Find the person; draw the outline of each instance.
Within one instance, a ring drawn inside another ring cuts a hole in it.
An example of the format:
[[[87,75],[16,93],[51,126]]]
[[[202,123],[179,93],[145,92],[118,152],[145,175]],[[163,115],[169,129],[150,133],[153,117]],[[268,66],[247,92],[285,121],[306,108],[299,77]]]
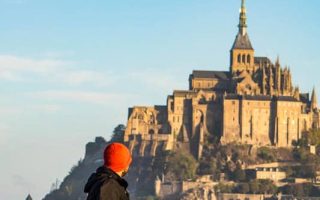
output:
[[[85,186],[84,191],[86,193],[88,193],[87,200],[129,200],[129,194],[127,191],[128,183],[123,178],[127,173],[130,165],[132,161],[132,158],[129,149],[124,145],[120,143],[111,143],[105,148],[104,153],[104,165],[100,167],[89,177],[88,181]]]

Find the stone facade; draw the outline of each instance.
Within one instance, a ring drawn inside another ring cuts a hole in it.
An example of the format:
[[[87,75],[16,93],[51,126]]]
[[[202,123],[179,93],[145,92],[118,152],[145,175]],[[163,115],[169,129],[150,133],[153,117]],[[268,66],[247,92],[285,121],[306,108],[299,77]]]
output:
[[[195,70],[189,77],[189,90],[175,90],[172,95],[168,95],[166,105],[150,107],[134,107],[129,109],[129,114],[125,136],[125,140],[132,150],[137,149],[138,155],[155,155],[158,149],[171,149],[178,145],[188,148],[197,158],[201,157],[202,146],[208,138],[219,141],[223,144],[235,142],[236,143],[264,146],[290,147],[293,140],[299,139],[304,131],[319,126],[319,112],[314,89],[311,99],[308,93],[301,93],[298,87],[293,86],[290,68],[281,66],[279,59],[273,62],[268,57],[256,57],[247,32],[246,15],[246,9],[243,2],[241,9],[237,36],[230,51],[230,65],[228,71],[203,71]]]
[[[215,195],[214,186],[218,184],[217,182],[212,181],[212,177],[208,176],[203,176],[194,181],[165,181],[164,178],[160,181],[159,176],[155,181],[155,195],[161,199],[209,199],[214,200],[216,199]],[[182,194],[187,193],[190,191],[199,189],[202,188],[202,192],[201,196],[206,196],[206,198],[180,198],[178,197]],[[207,197],[210,196],[209,198]]]

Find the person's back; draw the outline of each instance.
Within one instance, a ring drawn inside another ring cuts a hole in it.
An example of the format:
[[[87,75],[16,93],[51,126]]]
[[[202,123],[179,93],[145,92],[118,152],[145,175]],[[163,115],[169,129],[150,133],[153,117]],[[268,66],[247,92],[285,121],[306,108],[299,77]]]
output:
[[[127,172],[132,159],[129,151],[123,144],[117,143],[112,143],[105,148],[104,155],[104,165],[98,168],[95,173],[91,175],[83,191],[88,194],[87,200],[129,200],[129,195],[126,189],[129,184],[122,178]]]

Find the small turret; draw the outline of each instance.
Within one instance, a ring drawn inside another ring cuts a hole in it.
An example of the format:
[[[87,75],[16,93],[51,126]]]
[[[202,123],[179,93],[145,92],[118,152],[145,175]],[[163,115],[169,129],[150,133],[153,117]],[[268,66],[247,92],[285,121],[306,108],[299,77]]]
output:
[[[314,87],[312,92],[311,101],[311,108],[312,110],[317,109],[317,99],[315,89],[315,87]]]
[[[276,89],[279,95],[280,95],[281,89],[281,69],[279,56],[278,55],[275,65],[276,70],[275,75],[275,83]]]
[[[299,102],[300,100],[300,91],[299,87],[295,87],[294,94],[294,98],[298,100]]]

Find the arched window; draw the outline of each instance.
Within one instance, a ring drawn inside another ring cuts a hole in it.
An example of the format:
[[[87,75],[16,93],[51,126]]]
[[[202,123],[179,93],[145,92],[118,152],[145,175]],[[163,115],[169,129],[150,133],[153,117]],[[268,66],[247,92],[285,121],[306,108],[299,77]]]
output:
[[[238,54],[238,60],[237,58],[239,64],[241,61],[241,56],[242,55]]]
[[[246,55],[242,55],[242,63],[246,63]]]
[[[248,53],[247,57],[247,61],[250,65],[251,57]]]

